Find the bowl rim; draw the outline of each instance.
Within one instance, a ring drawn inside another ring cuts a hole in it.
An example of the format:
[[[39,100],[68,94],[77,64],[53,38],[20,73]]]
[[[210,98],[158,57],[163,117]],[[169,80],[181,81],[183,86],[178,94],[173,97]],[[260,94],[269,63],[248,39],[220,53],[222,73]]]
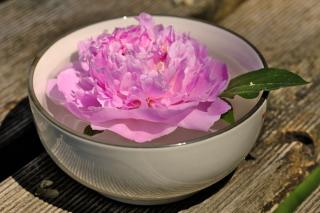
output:
[[[29,98],[40,113],[53,125],[57,128],[70,135],[82,139],[83,141],[97,143],[101,145],[122,148],[126,148],[139,149],[143,148],[154,149],[174,147],[178,147],[193,144],[197,142],[201,142],[206,139],[214,137],[222,134],[238,126],[251,117],[260,108],[267,99],[270,91],[263,91],[262,95],[258,101],[251,110],[234,123],[223,128],[215,132],[209,133],[203,136],[198,137],[181,142],[170,144],[159,144],[139,143],[139,146],[133,146],[121,144],[111,144],[107,142],[103,142],[80,133],[66,126],[57,120],[46,111],[42,106],[36,96],[34,91],[33,82],[34,75],[35,69],[39,61],[49,48],[58,41],[72,33],[82,29],[96,24],[119,19],[128,18],[132,18],[135,16],[125,16],[94,22],[89,24],[83,25],[77,28],[67,32],[60,36],[56,39],[51,42],[38,52],[34,58],[30,67],[28,77],[28,94]],[[246,43],[249,47],[253,49],[262,63],[264,68],[268,68],[268,66],[265,59],[259,50],[250,42],[245,38],[237,33],[229,29],[216,24],[211,23],[208,21],[194,18],[186,17],[182,17],[170,15],[154,15],[152,16],[160,18],[162,17],[167,18],[182,19],[201,23],[206,24],[210,27],[216,27],[229,33],[237,37]]]

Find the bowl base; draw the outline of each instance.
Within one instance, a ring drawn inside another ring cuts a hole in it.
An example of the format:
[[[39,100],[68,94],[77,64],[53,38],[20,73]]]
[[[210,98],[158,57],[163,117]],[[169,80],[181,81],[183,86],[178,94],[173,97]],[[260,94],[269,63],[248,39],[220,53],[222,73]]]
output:
[[[143,200],[138,200],[122,198],[116,197],[101,193],[103,195],[106,197],[119,202],[128,204],[139,205],[147,206],[152,205],[158,205],[167,204],[179,201],[187,198],[193,195],[194,193],[189,194],[181,196],[171,198],[157,199],[151,200],[153,199]]]

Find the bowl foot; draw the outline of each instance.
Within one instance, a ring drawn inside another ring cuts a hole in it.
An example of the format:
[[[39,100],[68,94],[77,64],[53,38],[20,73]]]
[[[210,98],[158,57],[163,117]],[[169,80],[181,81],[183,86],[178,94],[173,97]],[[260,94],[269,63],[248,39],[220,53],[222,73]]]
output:
[[[182,200],[187,198],[193,195],[195,193],[191,193],[191,194],[181,196],[172,198],[156,199],[140,200],[136,199],[129,199],[116,197],[105,194],[101,194],[104,195],[106,197],[111,199],[117,201],[128,204],[139,205],[147,205],[145,206],[152,205],[158,205],[167,204]]]

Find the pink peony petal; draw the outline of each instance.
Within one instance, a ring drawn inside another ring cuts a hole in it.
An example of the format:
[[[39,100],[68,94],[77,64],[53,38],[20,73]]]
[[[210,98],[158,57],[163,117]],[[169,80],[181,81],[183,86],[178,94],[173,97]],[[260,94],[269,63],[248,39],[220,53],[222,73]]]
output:
[[[77,77],[77,72],[76,70],[72,68],[69,68],[65,70],[61,72],[60,72],[57,78],[57,86],[60,92],[63,93],[66,99],[66,101],[70,101],[74,100],[74,96],[77,91],[79,91],[80,88],[79,88],[78,84],[80,80],[78,76]]]
[[[82,107],[88,108],[89,107],[101,107],[101,105],[98,101],[96,96],[92,94],[85,94],[83,95],[78,98],[82,105]]]
[[[211,58],[206,47],[185,33],[176,33],[172,26],[156,25],[149,14],[142,13],[136,18],[140,24],[126,27],[117,28],[111,33],[103,33],[98,36],[79,43],[78,48],[78,58],[56,76],[58,78],[48,81],[47,96],[55,102],[64,106],[74,115],[98,128],[102,124],[103,128],[116,132],[126,137],[141,142],[150,140],[169,133],[179,126],[206,131],[230,106],[217,97],[226,88],[229,78],[226,65],[221,61]],[[136,121],[140,121],[138,127],[134,126]]]
[[[156,31],[154,29],[154,24],[152,16],[146,13],[142,13],[137,17],[136,18],[139,22],[139,24],[147,30],[148,36],[152,39],[154,39],[156,35],[155,34]]]
[[[216,100],[212,102],[210,106],[207,109],[208,112],[213,115],[220,115],[225,113],[231,109],[231,106],[226,102],[220,98],[216,98]]]
[[[48,81],[46,92],[47,95],[54,103],[59,104],[64,104],[65,102],[65,97],[63,93],[59,91],[57,84],[57,80],[56,79],[52,79]]]
[[[181,127],[188,129],[192,129],[204,131],[208,131],[213,124],[218,120],[220,119],[221,115],[222,114],[226,112],[231,108],[229,104],[226,103],[226,102],[219,98],[217,98],[214,102],[210,103],[206,103],[206,109],[204,109],[201,106],[194,110],[187,116],[178,124]]]
[[[99,130],[109,130],[113,132],[117,133],[126,138],[134,141],[140,143],[144,143],[160,137],[168,134],[174,131],[178,126],[168,124],[148,122],[149,121],[130,119],[126,119],[124,120],[114,120],[100,124],[91,124],[92,129]]]
[[[226,65],[221,62],[222,61],[210,59],[207,62],[206,66],[204,67],[205,71],[200,73],[197,77],[194,78],[192,87],[190,90],[191,97],[194,97],[203,101],[211,101],[215,100],[218,95],[227,87],[228,81],[228,74]]]
[[[210,65],[209,65],[212,70],[209,74],[209,76],[210,80],[215,82],[215,88],[214,86],[211,92],[211,97],[215,97],[219,95],[223,90],[225,90],[228,84],[229,75],[228,73],[226,64],[218,60],[212,59],[210,61]]]
[[[180,104],[163,110],[150,108],[140,108],[128,110],[123,110],[115,108],[105,108],[99,111],[93,112],[90,117],[90,121],[94,123],[101,123],[112,120],[119,119],[138,119],[152,122],[167,123],[171,123],[176,124],[182,120],[187,115],[198,105],[194,102],[190,102],[188,103]]]

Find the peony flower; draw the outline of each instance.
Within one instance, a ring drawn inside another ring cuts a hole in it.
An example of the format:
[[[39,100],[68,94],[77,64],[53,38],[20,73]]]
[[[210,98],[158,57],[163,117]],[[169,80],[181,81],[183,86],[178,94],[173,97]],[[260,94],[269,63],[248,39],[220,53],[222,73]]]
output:
[[[103,33],[95,38],[80,42],[78,49],[78,60],[61,71],[55,79],[48,80],[47,95],[52,101],[65,107],[78,118],[89,123],[93,130],[110,130],[136,142],[146,142],[170,133],[179,127],[204,131],[208,131],[211,126],[219,119],[221,115],[230,109],[230,105],[218,97],[228,84],[228,74],[226,64],[209,56],[206,47],[185,33],[176,33],[172,26],[165,27],[160,24],[155,24],[151,16],[143,12],[136,18],[140,24],[123,28],[116,28],[111,34]]]

